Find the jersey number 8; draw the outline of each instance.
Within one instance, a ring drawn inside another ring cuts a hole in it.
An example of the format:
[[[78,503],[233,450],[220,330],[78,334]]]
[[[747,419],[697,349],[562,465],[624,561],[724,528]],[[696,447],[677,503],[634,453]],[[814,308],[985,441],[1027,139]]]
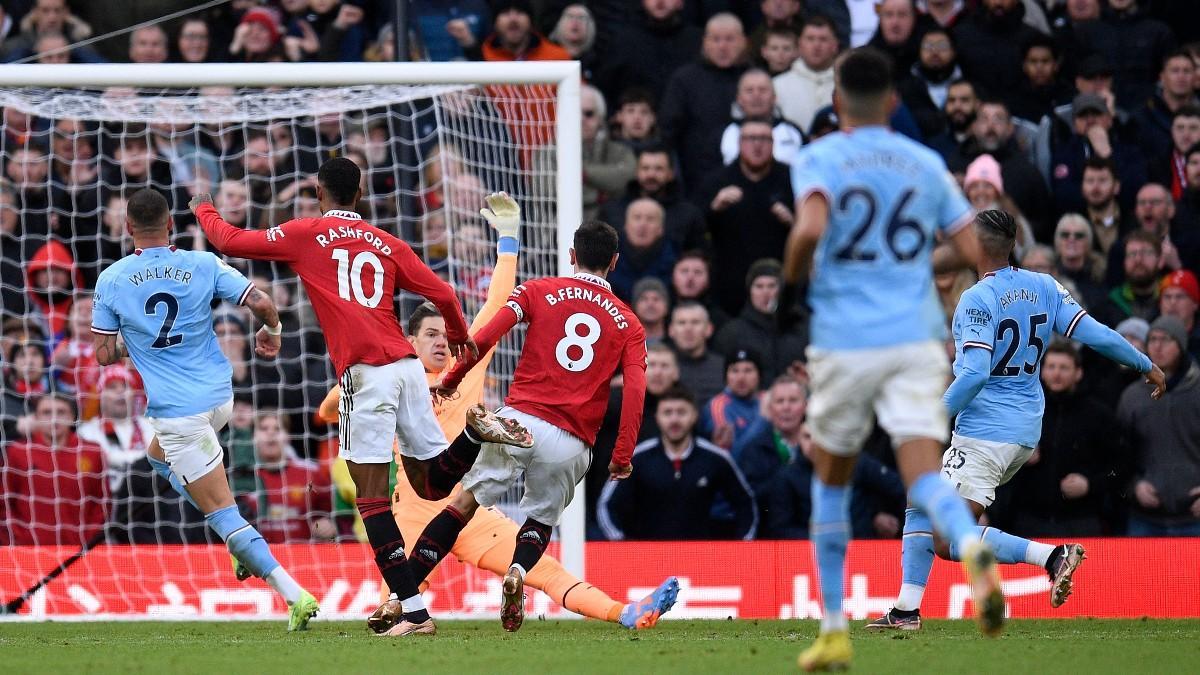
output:
[[[579,372],[588,368],[592,363],[595,357],[593,346],[599,339],[601,335],[601,328],[597,319],[588,314],[580,312],[573,314],[567,318],[564,326],[565,336],[556,345],[555,353],[557,361],[564,369],[574,372]],[[580,354],[578,358],[572,358],[571,353],[572,346]],[[578,334],[580,325],[586,328],[586,333],[582,335]]]

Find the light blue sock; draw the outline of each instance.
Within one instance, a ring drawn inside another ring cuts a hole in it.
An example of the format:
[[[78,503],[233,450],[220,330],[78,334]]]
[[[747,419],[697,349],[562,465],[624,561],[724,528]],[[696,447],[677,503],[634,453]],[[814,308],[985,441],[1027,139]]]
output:
[[[255,576],[265,578],[279,566],[261,534],[242,517],[237,508],[234,504],[206,515],[206,521],[210,528],[219,535],[226,544],[230,552]]]
[[[922,511],[932,523],[934,532],[952,544],[962,545],[966,542],[979,539],[975,531],[976,523],[969,508],[948,480],[938,472],[932,471],[918,477],[910,487],[908,495],[909,503]]]
[[[980,537],[992,547],[998,562],[1007,564],[1026,563],[1044,565],[1054,547],[1050,545],[1032,541],[1012,535],[992,527],[977,527]],[[959,547],[954,542],[950,546],[950,553],[953,560],[961,560]]]
[[[934,545],[932,524],[927,516],[917,508],[907,508],[905,514],[902,549],[902,586],[895,605],[896,610],[911,611],[919,609],[931,570],[934,558]]]
[[[811,485],[812,505],[810,535],[815,552],[820,580],[823,611],[821,626],[822,632],[847,629],[848,625],[843,612],[845,558],[850,536],[849,509],[850,485],[834,486],[826,485],[814,474]]]
[[[194,507],[199,510],[197,503],[192,498],[176,474],[172,471],[167,463],[147,455],[147,459],[152,467],[159,475],[168,480],[172,487]]]

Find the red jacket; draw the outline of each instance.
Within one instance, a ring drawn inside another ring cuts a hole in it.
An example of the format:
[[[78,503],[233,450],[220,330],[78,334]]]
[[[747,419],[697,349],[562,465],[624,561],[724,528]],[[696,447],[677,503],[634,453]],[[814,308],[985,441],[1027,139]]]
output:
[[[65,335],[68,316],[72,302],[71,293],[67,291],[62,298],[48,298],[45,294],[34,292],[33,276],[36,272],[54,267],[58,267],[70,272],[74,290],[85,289],[83,277],[77,267],[69,249],[58,241],[50,240],[34,253],[26,267],[26,275],[27,293],[30,299],[46,317],[49,329],[52,336],[52,346]]]
[[[329,516],[331,509],[331,480],[328,471],[324,471],[314,462],[290,459],[282,470],[258,469],[256,473],[261,487],[259,495],[257,528],[268,543],[276,543],[304,541],[310,540],[310,517]]]
[[[538,84],[534,85],[489,85],[486,89],[498,111],[506,123],[515,143],[522,147],[522,163],[528,169],[533,149],[553,141],[555,129],[555,114],[554,110],[555,88],[551,85]],[[519,55],[500,46],[499,38],[491,36],[482,43],[481,50],[483,61],[538,61],[571,60],[570,54],[562,47],[535,33],[527,50]]]
[[[5,465],[0,471],[0,486],[3,490],[3,517],[6,525],[0,530],[0,544],[19,545],[50,545],[79,546],[105,526],[108,496],[103,453],[95,444],[83,442],[73,432],[65,442],[53,448],[41,434],[35,434],[30,441],[13,443],[7,448]]]

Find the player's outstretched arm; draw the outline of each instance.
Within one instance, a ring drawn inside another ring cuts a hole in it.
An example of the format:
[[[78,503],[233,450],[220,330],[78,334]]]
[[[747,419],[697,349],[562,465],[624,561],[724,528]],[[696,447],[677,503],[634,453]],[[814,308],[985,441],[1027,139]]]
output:
[[[446,337],[451,355],[456,359],[462,360],[469,352],[476,359],[479,353],[475,342],[469,334],[459,301],[452,287],[440,278],[422,262],[405,242],[389,235],[385,239],[393,250],[392,259],[397,263],[397,282],[402,289],[421,295],[433,303],[444,317],[446,324]]]
[[[256,345],[255,350],[258,355],[265,358],[273,358],[278,354],[281,344],[281,338],[282,328],[277,309],[272,299],[265,293],[255,288],[248,293],[243,303],[263,325],[256,334]]]
[[[94,348],[97,361],[101,366],[105,366],[113,364],[128,356],[128,353],[118,334],[111,334],[95,332]]]
[[[1146,376],[1146,381],[1154,386],[1150,396],[1157,401],[1166,391],[1165,375],[1157,366],[1152,363],[1148,356],[1135,348],[1117,332],[1105,326],[1086,313],[1075,322],[1075,326],[1068,336],[1090,347],[1109,359],[1136,370]]]
[[[795,284],[806,281],[812,266],[814,252],[827,226],[829,215],[829,202],[823,193],[814,191],[805,196],[796,211],[796,219],[786,241],[783,268],[784,279],[787,284]]]
[[[219,251],[227,255],[253,259],[291,261],[290,247],[282,227],[274,227],[267,230],[253,229],[240,229],[223,220],[208,193],[201,193],[193,197],[189,203],[189,207],[196,217],[205,235]]]
[[[462,358],[458,359],[453,368],[435,383],[431,388],[436,396],[445,398],[453,395],[466,373],[479,363],[481,355],[487,354],[498,342],[517,322],[517,315],[510,309],[504,308],[495,315],[474,337],[473,345],[477,345],[476,351],[472,354],[464,354]]]
[[[991,367],[991,351],[978,347],[969,347],[964,349],[961,370],[943,396],[943,400],[952,417],[958,415],[975,397],[982,390],[988,379]]]

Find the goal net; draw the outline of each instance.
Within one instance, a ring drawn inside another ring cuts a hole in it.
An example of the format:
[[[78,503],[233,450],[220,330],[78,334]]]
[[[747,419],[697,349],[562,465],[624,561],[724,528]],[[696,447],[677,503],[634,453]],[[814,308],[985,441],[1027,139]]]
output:
[[[455,285],[469,322],[484,306],[496,264],[495,235],[479,215],[486,193],[503,189],[522,203],[523,225],[516,281],[562,273],[568,236],[579,222],[578,71],[574,64],[325,64],[242,66],[19,66],[0,75],[3,176],[0,180],[0,311],[3,321],[2,491],[0,537],[0,589],[8,603],[85,545],[98,545],[20,605],[18,617],[255,618],[282,614],[285,608],[261,581],[235,582],[224,545],[204,526],[203,518],[151,470],[143,455],[152,435],[144,419],[145,397],[133,368],[98,366],[91,345],[91,290],[100,271],[133,250],[125,225],[125,202],[135,190],[149,186],[167,196],[176,247],[212,251],[186,206],[192,195],[210,191],[223,218],[242,228],[268,228],[294,217],[316,216],[315,170],[328,157],[347,156],[363,170],[362,217],[410,243],[432,269]],[[241,511],[265,534],[282,563],[322,601],[323,616],[358,618],[375,609],[380,587],[353,504],[352,484],[337,460],[337,426],[318,419],[317,409],[335,382],[322,333],[299,281],[285,264],[226,259],[275,297],[285,329],[280,357],[267,361],[253,354],[250,315],[242,308],[223,303],[214,307],[214,329],[222,351],[234,366],[235,412],[222,437],[229,476]],[[499,601],[495,577],[449,560],[434,574],[427,596],[441,615],[493,617]],[[523,336],[517,330],[502,342],[489,368],[484,403],[495,408],[507,391]],[[582,514],[575,508],[560,529],[564,562],[576,572],[582,566]],[[519,522],[521,487],[517,485],[500,508]],[[395,299],[402,324],[422,298],[402,296]],[[531,599],[533,611],[552,612],[545,597]]]

